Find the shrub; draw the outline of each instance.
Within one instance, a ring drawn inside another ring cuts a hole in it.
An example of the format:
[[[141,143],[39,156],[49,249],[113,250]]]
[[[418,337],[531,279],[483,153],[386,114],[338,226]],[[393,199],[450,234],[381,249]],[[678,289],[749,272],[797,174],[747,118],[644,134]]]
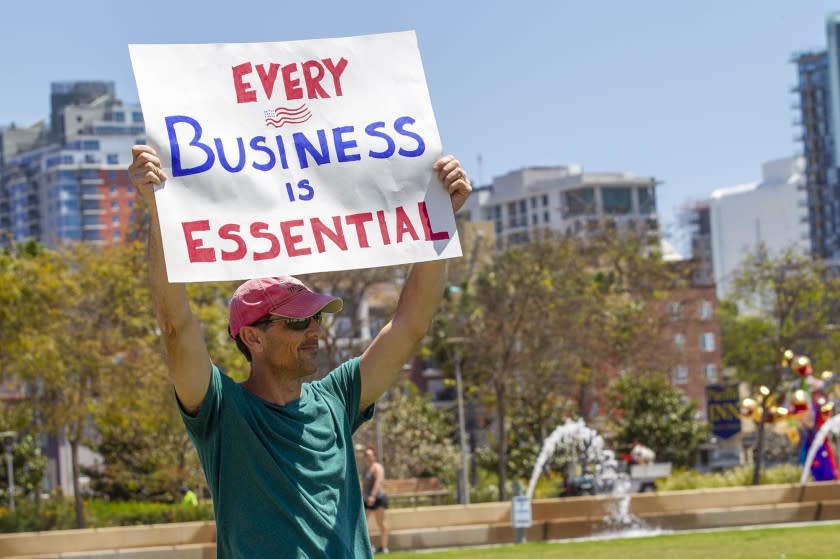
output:
[[[112,502],[96,500],[84,503],[89,527],[121,526],[155,524],[207,520],[213,520],[213,509],[211,503],[203,503],[193,507],[176,504],[169,504],[153,502],[138,502],[134,501]]]
[[[155,524],[178,522],[213,520],[213,507],[209,501],[194,507],[172,504],[133,501],[113,502],[101,500],[84,501],[86,525],[90,527],[104,527]],[[0,532],[5,533],[71,529],[75,527],[75,514],[72,500],[53,498],[42,502],[37,506],[33,503],[26,501],[19,504],[14,512],[0,507]]]
[[[732,469],[714,473],[703,473],[692,470],[682,470],[676,471],[670,476],[656,482],[657,489],[661,491],[672,491],[724,487],[746,486],[751,485],[753,466],[742,466]],[[802,468],[795,465],[781,465],[762,470],[761,484],[774,484],[799,483]]]
[[[72,501],[65,501],[61,499],[42,500],[37,506],[32,502],[25,500],[17,503],[14,513],[6,508],[0,509],[0,533],[24,532],[69,529],[75,527],[75,514]]]

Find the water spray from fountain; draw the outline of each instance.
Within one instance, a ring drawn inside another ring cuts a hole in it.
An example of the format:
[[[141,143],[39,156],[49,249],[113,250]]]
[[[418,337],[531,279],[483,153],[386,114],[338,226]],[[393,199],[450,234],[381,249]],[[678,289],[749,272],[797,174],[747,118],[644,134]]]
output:
[[[604,446],[603,438],[597,432],[586,426],[582,419],[574,420],[566,419],[564,423],[556,428],[545,440],[533,469],[526,494],[528,498],[532,498],[538,480],[546,463],[559,449],[569,454],[572,460],[585,464],[597,464],[601,463]]]
[[[582,419],[575,420],[567,419],[545,439],[531,475],[526,494],[527,498],[532,499],[538,481],[547,463],[556,453],[561,452],[568,456],[571,462],[580,464],[584,472],[589,465],[594,468],[593,487],[595,494],[605,497],[605,512],[604,523],[608,533],[614,534],[620,531],[623,535],[635,531],[649,532],[641,519],[630,513],[631,494],[633,485],[629,475],[621,469],[613,451],[605,448],[604,440],[596,431],[586,426]]]

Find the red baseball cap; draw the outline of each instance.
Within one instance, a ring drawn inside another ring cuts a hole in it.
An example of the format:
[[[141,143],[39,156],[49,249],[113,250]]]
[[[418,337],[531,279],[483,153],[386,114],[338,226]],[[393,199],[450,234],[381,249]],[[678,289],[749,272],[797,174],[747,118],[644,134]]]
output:
[[[236,339],[242,327],[251,325],[268,315],[275,315],[287,318],[307,318],[319,312],[336,313],[342,309],[343,301],[339,298],[314,292],[296,278],[289,276],[280,276],[269,278],[251,279],[239,286],[234,293],[230,305],[229,334]]]

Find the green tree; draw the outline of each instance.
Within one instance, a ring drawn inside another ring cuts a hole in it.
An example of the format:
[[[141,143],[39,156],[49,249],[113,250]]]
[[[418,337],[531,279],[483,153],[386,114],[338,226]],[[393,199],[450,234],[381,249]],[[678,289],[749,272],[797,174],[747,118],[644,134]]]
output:
[[[677,357],[668,337],[662,335],[666,324],[662,310],[667,293],[679,280],[657,252],[650,249],[650,237],[605,235],[586,238],[556,237],[546,234],[496,255],[493,262],[477,268],[475,281],[465,280],[455,284],[431,329],[429,352],[450,375],[457,357],[461,359],[468,394],[476,392],[494,405],[500,496],[503,500],[508,467],[520,474],[528,470],[530,456],[549,432],[558,425],[558,410],[568,414],[595,415],[597,402],[609,381],[619,370],[632,375],[669,368]],[[446,345],[454,338],[461,341],[454,348]],[[515,438],[507,435],[512,426],[517,429]],[[507,414],[514,404],[517,418]],[[511,443],[518,448],[512,448],[513,460],[507,454]]]
[[[725,365],[735,367],[740,379],[757,386],[766,386],[770,396],[761,400],[761,417],[757,426],[757,442],[753,450],[754,458],[753,484],[760,482],[765,440],[765,427],[771,401],[783,401],[793,375],[782,363],[783,352],[790,348],[794,353],[808,355],[814,363],[833,363],[840,354],[840,333],[835,327],[835,316],[840,306],[840,280],[823,262],[815,261],[789,250],[772,257],[762,246],[756,254],[748,256],[733,275],[731,296],[722,309],[723,360]]]
[[[179,416],[174,391],[170,382],[164,356],[165,352],[158,334],[147,285],[145,248],[137,243],[111,252],[109,260],[113,269],[111,276],[102,270],[99,277],[132,278],[123,282],[123,295],[111,291],[117,314],[122,313],[122,305],[130,304],[133,308],[134,328],[121,328],[126,347],[116,353],[113,375],[106,375],[101,380],[102,391],[92,401],[89,408],[98,434],[89,442],[103,457],[103,467],[86,470],[94,490],[116,500],[133,499],[174,502],[180,498],[180,487],[185,483],[194,488],[201,488],[204,482],[195,452]],[[222,282],[189,284],[194,311],[201,319],[208,345],[213,351],[214,362],[222,368],[242,377],[247,374],[247,364],[227,333],[227,301],[235,286]]]
[[[413,383],[406,381],[388,392],[387,400],[379,404],[383,407],[378,413],[382,439],[382,460],[386,466],[389,477],[397,478],[418,477],[438,477],[447,481],[451,480],[458,463],[458,450],[452,442],[454,423],[451,410],[442,410],[435,407],[428,397],[420,394]]]
[[[614,446],[629,446],[638,441],[656,452],[657,461],[668,461],[678,466],[693,466],[698,445],[706,438],[706,430],[696,419],[696,402],[683,402],[684,396],[680,390],[672,386],[665,375],[652,373],[639,376],[624,375],[613,382],[609,390],[607,399],[610,406],[610,425],[615,438]]]

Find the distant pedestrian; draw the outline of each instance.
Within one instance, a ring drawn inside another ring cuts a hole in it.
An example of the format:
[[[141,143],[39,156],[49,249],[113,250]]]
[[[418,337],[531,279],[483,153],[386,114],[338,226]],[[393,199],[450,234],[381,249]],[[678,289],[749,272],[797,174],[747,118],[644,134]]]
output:
[[[198,498],[196,493],[187,487],[185,485],[182,489],[183,496],[181,502],[182,506],[194,507],[198,506]]]
[[[371,515],[375,517],[380,534],[380,545],[376,549],[376,553],[388,553],[388,526],[385,516],[385,512],[388,507],[388,499],[384,489],[385,472],[383,466],[377,459],[376,452],[373,447],[367,447],[364,454],[366,466],[364,473],[364,505],[368,522]]]

